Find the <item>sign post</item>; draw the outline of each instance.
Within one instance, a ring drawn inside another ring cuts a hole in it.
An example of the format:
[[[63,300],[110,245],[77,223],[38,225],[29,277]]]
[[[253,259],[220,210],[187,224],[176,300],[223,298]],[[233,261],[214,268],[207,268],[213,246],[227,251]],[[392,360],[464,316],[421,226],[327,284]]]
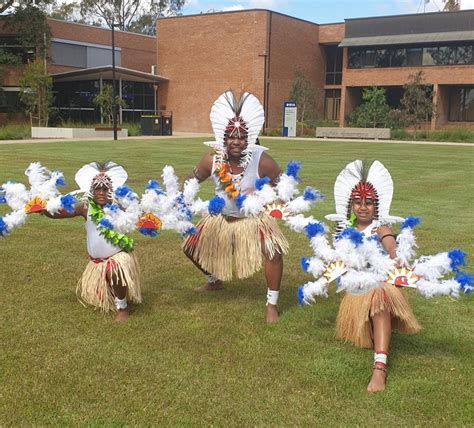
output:
[[[297,113],[297,106],[296,102],[290,101],[285,101],[284,103],[283,122],[283,126],[282,135],[286,137],[296,137]]]

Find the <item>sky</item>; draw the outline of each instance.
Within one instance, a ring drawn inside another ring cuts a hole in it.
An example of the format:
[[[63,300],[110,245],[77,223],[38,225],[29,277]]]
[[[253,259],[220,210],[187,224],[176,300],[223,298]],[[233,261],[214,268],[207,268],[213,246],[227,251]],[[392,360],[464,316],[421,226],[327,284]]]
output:
[[[424,9],[428,12],[435,12],[443,9],[444,5],[442,0],[388,0],[382,1],[368,0],[244,0],[187,0],[182,15],[189,15],[209,12],[241,10],[257,8],[267,9],[320,24],[342,22],[346,19],[352,18],[402,14],[421,13]],[[461,9],[474,9],[474,0],[461,0]]]

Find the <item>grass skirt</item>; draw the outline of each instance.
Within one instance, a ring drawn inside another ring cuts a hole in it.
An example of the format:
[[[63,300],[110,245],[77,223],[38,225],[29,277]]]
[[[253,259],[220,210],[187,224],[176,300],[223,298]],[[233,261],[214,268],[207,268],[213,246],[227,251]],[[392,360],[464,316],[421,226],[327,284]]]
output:
[[[114,299],[115,297],[114,290],[107,279],[107,275],[115,282],[119,281],[122,286],[127,287],[127,300],[139,303],[141,302],[141,293],[138,261],[133,253],[127,253],[122,251],[107,259],[100,262],[90,261],[82,275],[77,286],[76,292],[80,301],[100,309],[105,312],[116,311]]]
[[[336,323],[336,333],[338,338],[351,342],[358,347],[373,348],[371,318],[378,313],[384,311],[390,312],[392,316],[392,330],[397,330],[404,333],[411,334],[417,333],[421,328],[416,319],[402,291],[394,286],[384,285],[384,286],[373,290],[363,295],[356,295],[346,294],[341,302]]]
[[[247,278],[262,268],[262,250],[271,259],[277,254],[287,254],[289,246],[288,242],[279,228],[276,219],[265,214],[258,217],[245,218],[228,220],[222,215],[203,217],[197,225],[197,233],[191,236],[185,241],[183,246],[186,253],[203,269],[222,281],[228,281],[232,279],[234,267],[237,278]]]

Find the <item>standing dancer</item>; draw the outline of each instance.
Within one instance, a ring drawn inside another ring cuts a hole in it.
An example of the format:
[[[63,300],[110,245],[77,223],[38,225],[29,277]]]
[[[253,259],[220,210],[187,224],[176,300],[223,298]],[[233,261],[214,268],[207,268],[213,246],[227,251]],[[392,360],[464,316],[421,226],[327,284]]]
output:
[[[194,169],[192,176],[201,182],[212,176],[220,203],[225,203],[224,208],[216,206],[216,215],[212,215],[213,207],[212,200],[209,208],[211,215],[204,216],[197,226],[198,232],[184,242],[184,252],[206,276],[207,282],[199,289],[205,291],[221,290],[223,286],[222,282],[232,280],[234,267],[238,278],[249,277],[261,268],[263,254],[267,291],[266,320],[269,324],[278,320],[277,304],[283,269],[283,255],[288,251],[288,243],[277,225],[276,219],[264,213],[254,217],[246,217],[242,214],[239,206],[242,198],[256,190],[256,180],[267,176],[272,186],[276,183],[281,173],[280,166],[265,152],[265,148],[255,143],[264,122],[264,110],[257,98],[251,94],[245,92],[238,101],[230,90],[221,95],[212,106],[210,117],[216,141],[210,144],[215,148],[214,153],[205,155]]]

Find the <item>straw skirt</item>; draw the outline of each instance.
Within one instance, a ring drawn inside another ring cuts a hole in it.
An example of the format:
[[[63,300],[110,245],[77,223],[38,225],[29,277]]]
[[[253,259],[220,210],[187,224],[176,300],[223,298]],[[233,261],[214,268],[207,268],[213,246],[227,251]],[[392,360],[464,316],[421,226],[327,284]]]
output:
[[[416,319],[402,291],[394,286],[386,285],[375,289],[363,295],[356,295],[346,294],[341,302],[336,324],[336,333],[338,338],[351,342],[358,347],[373,348],[371,318],[379,312],[388,311],[392,316],[392,330],[397,330],[404,333],[411,334],[417,333],[421,328]]]
[[[271,260],[276,253],[287,254],[289,244],[279,228],[276,219],[265,214],[258,217],[246,218],[234,218],[228,219],[221,215],[203,217],[197,225],[197,233],[191,236],[185,241],[183,246],[186,253],[203,269],[222,281],[228,281],[232,279],[234,270],[237,278],[247,278],[262,268],[262,250]]]
[[[91,260],[87,265],[77,286],[76,292],[80,300],[85,303],[93,306],[105,312],[116,311],[114,300],[115,296],[114,291],[107,278],[107,276],[115,283],[119,282],[122,286],[127,287],[127,300],[132,301],[137,303],[141,303],[141,292],[138,262],[134,254],[121,251],[107,259],[101,261],[97,260]]]

